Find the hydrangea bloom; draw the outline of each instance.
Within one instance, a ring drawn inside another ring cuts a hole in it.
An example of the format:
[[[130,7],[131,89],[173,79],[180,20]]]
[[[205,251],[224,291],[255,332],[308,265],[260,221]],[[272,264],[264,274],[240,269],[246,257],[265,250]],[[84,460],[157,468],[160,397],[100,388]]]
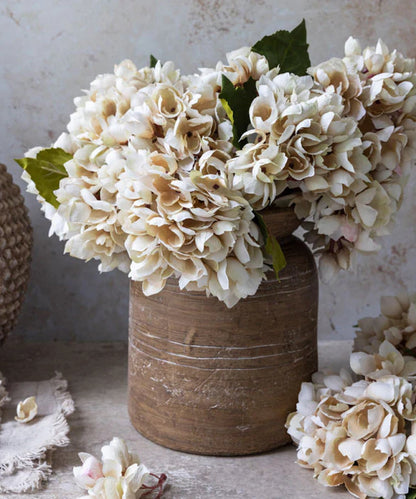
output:
[[[78,486],[84,489],[89,493],[81,499],[93,498],[100,499],[135,499],[144,495],[148,495],[151,490],[159,489],[158,497],[161,497],[163,484],[166,479],[166,475],[160,475],[158,484],[153,487],[144,484],[152,474],[148,471],[145,465],[139,463],[139,458],[134,454],[130,453],[124,440],[115,437],[108,445],[103,446],[102,451],[102,461],[100,461],[90,454],[84,453],[79,453],[82,465],[73,468],[74,477]]]
[[[296,411],[288,417],[287,424],[288,432],[298,446],[297,461],[301,466],[312,469],[319,481],[326,486],[345,485],[352,496],[360,498],[404,499],[410,488],[416,488],[416,355],[406,346],[416,330],[410,324],[415,303],[408,294],[403,292],[396,297],[382,297],[382,316],[372,319],[362,319],[350,359],[351,371],[343,369],[339,375],[321,372],[314,375],[311,383],[303,383],[299,395]]]
[[[405,58],[396,51],[390,53],[383,42],[362,51],[357,41],[351,38],[345,44],[345,58],[339,59],[333,58],[309,69],[310,76],[301,77],[289,74],[278,74],[273,70],[262,75],[257,83],[258,95],[253,101],[250,108],[251,131],[247,132],[250,142],[227,163],[233,187],[242,190],[256,209],[262,209],[282,197],[294,205],[298,217],[304,221],[305,237],[321,255],[321,274],[324,280],[330,281],[340,269],[350,269],[356,251],[367,253],[377,251],[380,247],[376,238],[387,233],[394,214],[400,206],[404,183],[415,156],[416,81],[414,60]]]
[[[385,296],[381,298],[381,314],[377,317],[367,317],[358,321],[358,328],[354,343],[354,351],[362,351],[371,354],[376,353],[385,339],[401,352],[414,355],[416,346],[416,296],[408,294],[405,290],[396,296]]]
[[[202,290],[217,297],[231,307],[240,299],[256,293],[267,269],[263,252],[264,241],[255,220],[255,213],[273,205],[292,205],[305,230],[305,239],[320,257],[321,276],[329,282],[340,269],[350,269],[357,252],[370,253],[379,250],[378,237],[386,234],[402,199],[404,182],[416,155],[416,81],[414,61],[396,51],[390,52],[383,42],[362,51],[357,40],[350,38],[345,45],[345,57],[331,59],[309,69],[305,77],[283,72],[277,67],[271,67],[266,57],[247,47],[228,53],[226,61],[192,75],[181,75],[171,62],[139,69],[130,61],[123,61],[112,73],[97,76],[84,96],[75,99],[75,109],[66,130],[53,145],[72,156],[64,165],[65,172],[56,191],[57,209],[43,199],[27,172],[22,173],[30,192],[37,194],[47,218],[51,220],[51,232],[66,241],[65,252],[85,260],[98,259],[100,272],[117,268],[128,273],[131,279],[141,281],[146,295],[159,292],[171,276],[178,277],[181,288]],[[224,77],[239,89],[249,82],[256,89],[248,113],[249,126],[240,139],[246,143],[241,150],[235,147],[234,129],[220,96]],[[27,152],[27,157],[36,157],[41,147]]]
[[[298,446],[296,462],[303,467],[313,469],[315,476],[321,484],[329,487],[344,485],[353,497],[363,498],[403,499],[411,486],[415,486],[416,456],[414,424],[416,413],[414,388],[408,380],[416,371],[416,359],[405,360],[393,346],[386,342],[382,345],[380,355],[356,354],[351,357],[351,366],[355,374],[365,375],[356,381],[344,372],[340,376],[317,373],[311,383],[304,383],[300,392],[296,412],[290,415],[287,421],[288,432]]]
[[[72,154],[73,158],[64,165],[69,175],[62,180],[56,194],[59,207],[56,211],[49,204],[44,210],[52,222],[51,231],[66,241],[65,252],[84,260],[99,259],[101,272],[118,268],[127,272],[132,279],[142,281],[144,294],[154,294],[161,290],[170,276],[177,275],[181,288],[205,290],[231,306],[241,298],[255,293],[264,275],[260,232],[253,220],[253,208],[240,192],[229,188],[225,175],[217,171],[219,161],[225,163],[231,149],[227,141],[221,140],[215,117],[217,101],[211,97],[214,91],[209,82],[193,90],[195,78],[182,78],[170,63],[138,71],[130,60],[116,66],[114,75],[101,75],[92,84],[87,96],[75,99],[77,110],[71,117],[67,134],[62,135],[54,145]],[[28,155],[35,156],[38,150],[31,150]],[[32,182],[30,190],[37,192]]]

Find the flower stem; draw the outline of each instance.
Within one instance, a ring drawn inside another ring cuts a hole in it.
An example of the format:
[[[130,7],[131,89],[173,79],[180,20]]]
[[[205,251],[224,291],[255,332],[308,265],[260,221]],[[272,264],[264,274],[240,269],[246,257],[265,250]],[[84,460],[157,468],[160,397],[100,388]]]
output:
[[[159,476],[153,473],[150,473],[150,475],[158,480],[156,484],[152,486],[143,485],[142,484],[141,489],[148,489],[148,491],[141,496],[143,497],[148,496],[152,494],[156,489],[159,489],[157,496],[156,495],[154,499],[160,499],[163,493],[163,488],[165,483],[167,479],[167,476],[163,473]]]

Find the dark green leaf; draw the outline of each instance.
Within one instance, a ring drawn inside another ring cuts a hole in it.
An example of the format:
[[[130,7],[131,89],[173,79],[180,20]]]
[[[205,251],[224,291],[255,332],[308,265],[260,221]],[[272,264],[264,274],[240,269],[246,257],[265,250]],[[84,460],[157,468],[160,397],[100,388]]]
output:
[[[267,227],[261,214],[255,211],[255,220],[261,231],[265,244],[264,248],[266,253],[272,258],[273,269],[274,269],[277,278],[280,271],[285,268],[286,264],[286,260],[280,245],[277,240],[269,231]]]
[[[68,174],[64,166],[66,162],[72,159],[72,155],[59,148],[42,149],[38,154],[36,158],[24,158],[15,160],[30,176],[36,187],[41,197],[42,197],[56,208],[60,206],[53,191],[59,188],[59,183],[61,179],[67,177]]]
[[[256,96],[258,95],[255,81],[251,78],[241,86],[234,86],[230,80],[224,75],[222,75],[222,89],[219,97],[224,108],[233,126],[233,143],[235,147],[240,148],[244,145],[245,141],[246,140],[240,141],[242,134],[246,132],[250,123],[249,112],[250,105]]]
[[[406,499],[416,499],[416,489],[409,489],[409,491],[407,495],[406,494]]]
[[[280,73],[288,72],[296,74],[301,76],[306,74],[307,69],[310,65],[310,59],[308,53],[308,44],[306,38],[306,30],[305,19],[299,25],[290,32],[285,30],[276,31],[273,35],[266,36],[256,43],[252,48],[253,51],[265,56],[269,63],[270,69],[280,66]]]
[[[152,55],[150,55],[150,67],[153,68],[155,67],[158,61],[158,59],[157,59]]]

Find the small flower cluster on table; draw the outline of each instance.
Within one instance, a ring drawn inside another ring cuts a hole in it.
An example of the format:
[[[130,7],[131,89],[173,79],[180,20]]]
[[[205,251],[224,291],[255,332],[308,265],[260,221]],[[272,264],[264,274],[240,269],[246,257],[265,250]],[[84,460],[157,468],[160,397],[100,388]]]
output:
[[[367,318],[359,321],[359,327],[350,359],[351,372],[344,368],[339,375],[321,372],[315,374],[311,383],[302,383],[296,412],[289,416],[287,422],[288,432],[298,446],[296,462],[303,467],[312,469],[319,482],[327,486],[338,486],[343,484],[354,498],[404,499],[411,489],[416,487],[416,315],[416,298],[403,293],[396,297],[383,297],[381,301],[381,315],[376,318]]]
[[[109,444],[102,447],[102,461],[87,453],[78,453],[83,465],[73,468],[75,480],[80,487],[88,491],[87,495],[82,498],[111,499],[135,499],[141,497],[147,497],[151,499],[159,499],[163,493],[163,488],[167,478],[164,474],[158,476],[150,472],[145,465],[140,463],[139,457],[135,454],[130,452],[124,440],[114,437]],[[155,485],[146,485],[146,481],[153,480]]]
[[[177,276],[181,288],[206,291],[231,307],[241,299],[255,293],[270,267],[270,255],[265,254],[265,235],[256,221],[259,212],[272,205],[291,205],[303,223],[306,239],[320,256],[323,279],[330,280],[341,269],[350,269],[356,252],[370,253],[380,249],[377,238],[387,233],[401,202],[404,183],[416,156],[416,81],[414,61],[396,51],[390,52],[383,42],[363,50],[356,39],[347,39],[344,56],[310,67],[304,22],[291,32],[282,31],[228,54],[226,62],[218,62],[215,68],[204,68],[191,75],[181,75],[171,62],[153,61],[153,66],[139,69],[130,61],[124,61],[110,74],[98,75],[84,96],[75,99],[75,108],[66,130],[50,149],[34,148],[20,161],[29,191],[37,195],[53,232],[66,242],[65,251],[76,258],[99,260],[101,272],[118,268],[128,273],[132,280],[141,281],[145,295],[161,292],[169,276]]]

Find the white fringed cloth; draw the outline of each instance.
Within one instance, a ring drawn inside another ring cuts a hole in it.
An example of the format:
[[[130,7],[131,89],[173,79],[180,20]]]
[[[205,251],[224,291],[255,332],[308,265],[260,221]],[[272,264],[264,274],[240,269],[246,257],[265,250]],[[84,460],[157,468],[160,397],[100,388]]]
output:
[[[71,396],[67,391],[67,383],[59,372],[50,380],[35,382],[18,382],[7,385],[5,379],[0,375],[0,493],[22,493],[39,489],[52,473],[51,460],[51,452],[54,448],[69,445],[68,435],[69,429],[66,417],[74,412],[74,404]],[[38,404],[38,416],[29,423],[19,423],[15,421],[16,409],[18,402],[30,396],[35,396]]]

